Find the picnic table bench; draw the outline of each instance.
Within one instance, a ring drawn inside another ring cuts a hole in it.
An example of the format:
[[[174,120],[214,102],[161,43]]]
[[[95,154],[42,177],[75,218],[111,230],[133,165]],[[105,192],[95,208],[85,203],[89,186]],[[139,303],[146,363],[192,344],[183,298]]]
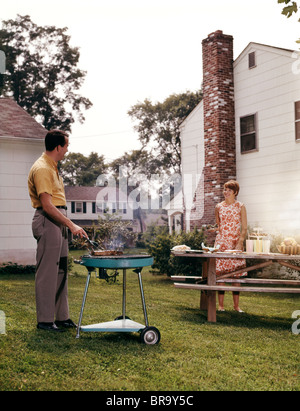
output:
[[[257,253],[249,253],[239,252],[235,253],[229,252],[212,252],[214,253],[188,252],[185,253],[173,251],[172,254],[177,257],[192,258],[201,259],[202,267],[202,277],[190,276],[172,276],[175,288],[188,289],[193,289],[201,292],[200,307],[201,310],[207,310],[207,320],[210,322],[216,322],[216,291],[223,291],[257,292],[262,293],[285,293],[300,294],[300,288],[295,287],[300,285],[300,281],[295,280],[267,279],[260,279],[240,277],[241,278],[233,278],[234,275],[259,269],[269,266],[276,263],[294,270],[300,271],[300,267],[290,262],[300,261],[300,255],[291,255],[272,253],[265,254]],[[265,260],[257,264],[216,277],[216,258],[228,259]],[[223,285],[218,283],[239,283],[240,286]],[[283,285],[286,287],[277,287]],[[269,287],[272,286],[276,285],[276,287]]]

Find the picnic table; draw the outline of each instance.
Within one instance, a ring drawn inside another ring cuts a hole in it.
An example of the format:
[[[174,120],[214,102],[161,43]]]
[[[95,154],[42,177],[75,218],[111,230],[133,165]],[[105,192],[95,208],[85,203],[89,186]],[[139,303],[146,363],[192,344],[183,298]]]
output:
[[[292,262],[300,260],[300,255],[292,255],[273,253],[263,254],[259,253],[231,252],[184,252],[186,253],[171,251],[174,256],[182,258],[195,258],[201,260],[202,266],[202,277],[182,276],[172,276],[175,288],[199,290],[201,292],[200,307],[201,310],[207,310],[207,318],[208,322],[216,322],[216,291],[223,291],[257,292],[262,293],[300,293],[300,285],[300,281],[295,280],[267,279],[261,279],[243,277],[235,278],[232,276],[266,267],[276,263],[289,268],[293,270],[300,271],[300,267]],[[216,277],[216,258],[229,259],[261,260],[263,261],[253,265]],[[229,283],[240,283],[238,287]],[[230,285],[222,285],[218,283],[225,283]],[[277,287],[282,284],[286,287]],[[245,286],[241,284],[250,284]]]

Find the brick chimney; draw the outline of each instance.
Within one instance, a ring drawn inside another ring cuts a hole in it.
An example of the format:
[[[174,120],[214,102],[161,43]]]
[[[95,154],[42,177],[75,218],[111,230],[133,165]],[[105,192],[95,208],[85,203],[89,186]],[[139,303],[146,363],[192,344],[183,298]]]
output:
[[[229,35],[224,35],[222,31],[216,31],[208,36],[202,43],[203,59],[203,94],[204,116],[204,142],[205,156],[204,179],[204,215],[202,223],[208,223],[210,224],[215,222],[215,205],[219,202],[223,200],[223,186],[226,181],[236,178],[236,157],[235,134],[234,91],[233,66],[233,37]]]

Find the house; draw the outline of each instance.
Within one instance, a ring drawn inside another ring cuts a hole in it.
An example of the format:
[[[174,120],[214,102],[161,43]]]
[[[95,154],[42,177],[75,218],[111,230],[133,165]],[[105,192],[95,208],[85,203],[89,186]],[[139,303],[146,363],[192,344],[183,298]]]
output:
[[[183,228],[188,231],[196,227],[215,222],[214,210],[217,203],[223,200],[223,184],[230,179],[236,179],[241,187],[238,199],[246,205],[249,227],[259,226],[269,233],[283,233],[293,235],[300,231],[300,73],[299,54],[291,50],[251,42],[233,62],[233,38],[219,30],[208,36],[202,43],[203,61],[203,99],[181,125],[182,163],[182,202]],[[179,212],[177,203],[176,210],[168,210],[169,218]]]
[[[99,218],[105,218],[109,215],[119,217],[123,220],[132,222],[132,230],[137,233],[142,233],[146,231],[148,225],[154,224],[157,225],[166,225],[162,218],[163,212],[152,212],[142,210],[138,207],[139,203],[134,196],[129,195],[116,187],[103,185],[105,186],[86,187],[88,186],[65,186],[65,192],[67,201],[68,213],[68,217],[75,223],[81,226],[90,227],[97,225]]]
[[[73,186],[65,186],[65,192],[67,201],[68,213],[68,217],[77,224],[84,226],[91,226],[98,222],[99,217],[104,218],[108,214],[115,215],[122,218],[122,220],[133,220],[133,208],[129,199],[120,191],[113,187],[109,187],[105,186],[101,187]]]
[[[33,163],[41,154],[44,150],[44,139],[47,131],[39,124],[24,110],[13,100],[9,98],[0,98],[0,212],[0,264],[6,262],[11,262],[21,264],[36,264],[36,241],[32,235],[31,224],[34,211],[31,206],[27,185],[27,180],[29,171]]]

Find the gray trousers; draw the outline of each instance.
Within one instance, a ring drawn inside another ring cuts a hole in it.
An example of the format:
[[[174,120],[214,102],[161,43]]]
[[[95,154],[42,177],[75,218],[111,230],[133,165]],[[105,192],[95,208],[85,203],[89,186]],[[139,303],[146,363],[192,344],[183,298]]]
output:
[[[66,228],[55,222],[51,219],[41,210],[36,210],[32,223],[32,228],[33,234],[37,242],[36,265],[35,290],[36,300],[37,322],[53,322],[54,320],[63,321],[69,319],[68,293],[67,278],[68,252],[68,245],[67,232]],[[59,209],[62,214],[66,214],[65,210]],[[58,290],[60,290],[59,298],[56,298]]]

